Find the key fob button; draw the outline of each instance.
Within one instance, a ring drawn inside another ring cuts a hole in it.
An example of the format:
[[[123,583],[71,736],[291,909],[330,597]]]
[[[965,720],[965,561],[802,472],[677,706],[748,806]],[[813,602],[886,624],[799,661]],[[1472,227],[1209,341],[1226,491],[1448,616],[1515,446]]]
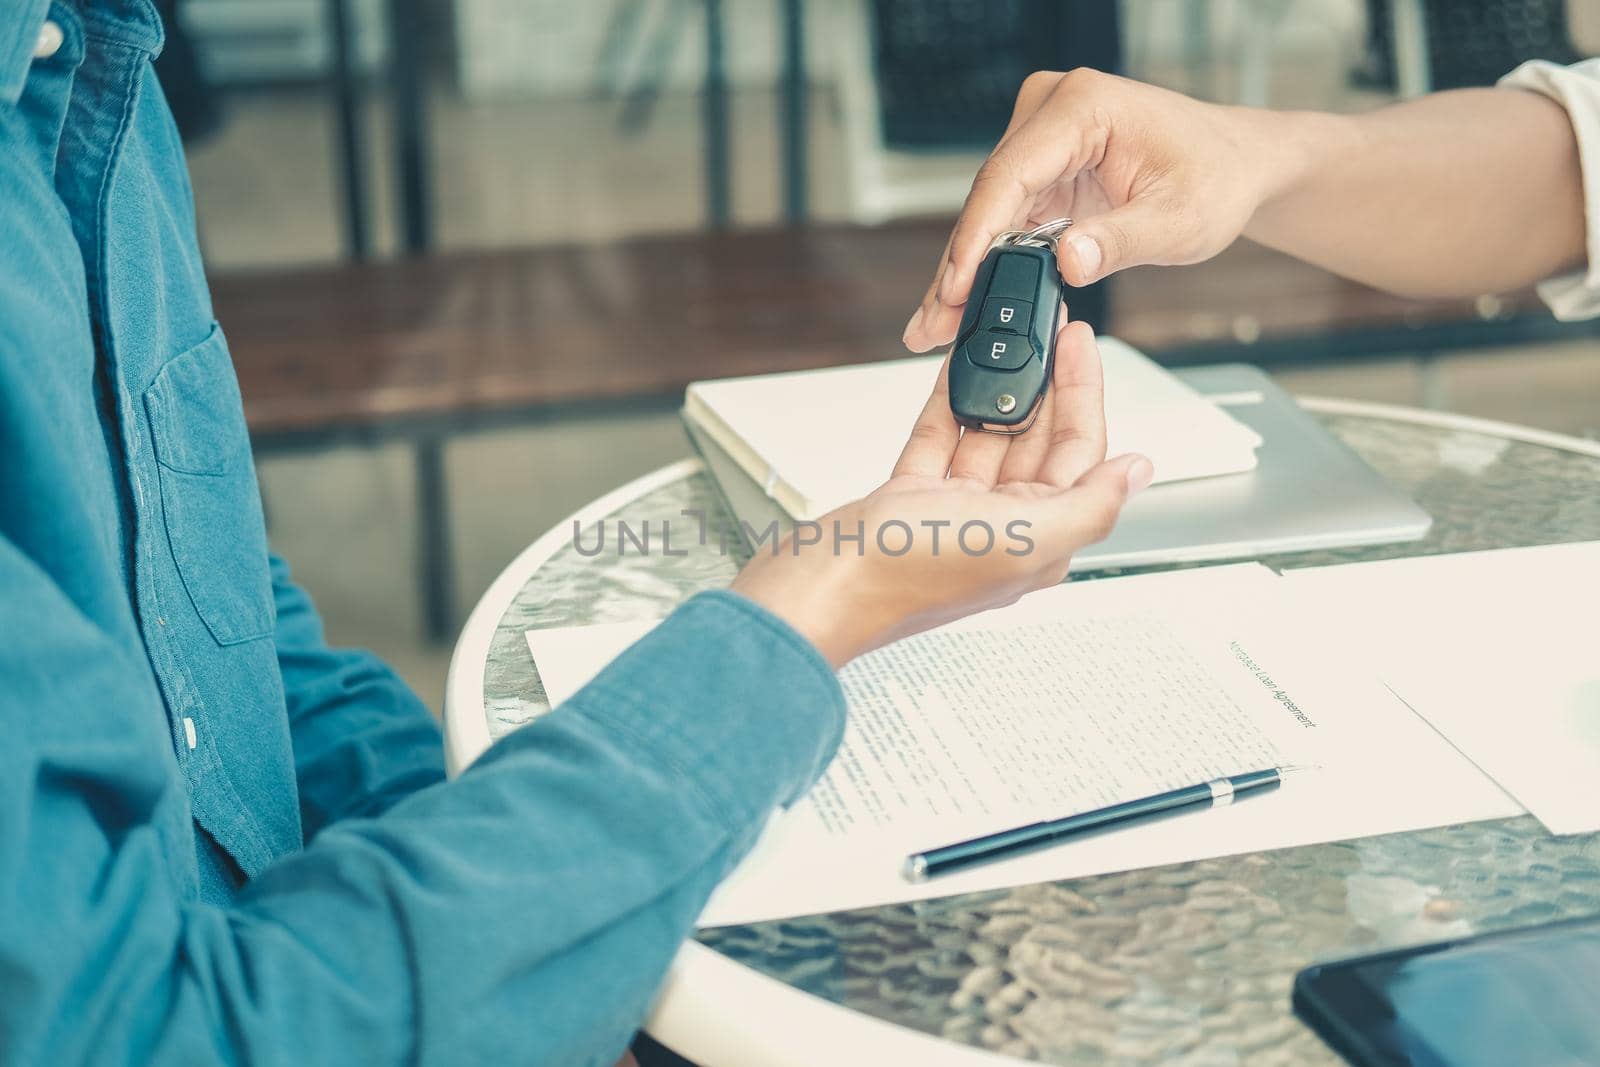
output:
[[[984,301],[978,324],[978,330],[993,330],[1006,331],[1021,334],[1028,334],[1031,321],[1033,304],[1029,301],[992,296]]]
[[[1027,301],[1033,300],[1039,288],[1040,264],[1038,259],[1027,255],[1001,254],[994,267],[991,281],[987,293],[988,297],[1005,297]]]
[[[980,330],[971,336],[965,344],[968,360],[976,366],[1004,370],[1015,370],[1025,366],[1035,353],[1031,342],[1026,336],[992,330]]]

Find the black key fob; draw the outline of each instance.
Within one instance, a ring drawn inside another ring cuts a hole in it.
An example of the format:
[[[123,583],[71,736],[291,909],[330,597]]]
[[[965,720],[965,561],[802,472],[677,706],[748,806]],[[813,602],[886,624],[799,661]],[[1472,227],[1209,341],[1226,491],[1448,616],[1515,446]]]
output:
[[[1011,243],[1004,239],[988,252],[977,272],[952,352],[949,374],[950,408],[957,422],[968,428],[1004,434],[1017,434],[1026,430],[1036,416],[1051,379],[1055,339],[1063,294],[1052,245]]]

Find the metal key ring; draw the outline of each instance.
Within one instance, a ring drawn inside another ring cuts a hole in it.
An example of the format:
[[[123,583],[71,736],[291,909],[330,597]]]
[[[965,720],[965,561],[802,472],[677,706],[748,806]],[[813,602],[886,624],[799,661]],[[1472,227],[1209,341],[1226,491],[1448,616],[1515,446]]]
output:
[[[1040,224],[1029,230],[1006,230],[997,235],[991,243],[990,249],[1004,245],[1024,245],[1050,248],[1053,252],[1061,235],[1074,224],[1070,217],[1061,217]]]
[[[1071,217],[1060,217],[1040,224],[1015,238],[1013,244],[1031,244],[1050,247],[1053,251],[1059,239],[1073,224]]]

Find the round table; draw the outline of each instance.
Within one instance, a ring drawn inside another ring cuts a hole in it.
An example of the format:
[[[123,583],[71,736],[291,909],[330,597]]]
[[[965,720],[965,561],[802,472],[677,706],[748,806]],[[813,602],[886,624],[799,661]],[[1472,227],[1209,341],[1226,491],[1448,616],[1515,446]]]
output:
[[[705,1067],[781,1067],[830,1063],[983,1064],[1016,1057],[1056,1064],[1298,1064],[1339,1062],[1290,1012],[1292,974],[1313,960],[1600,911],[1600,835],[1552,838],[1529,816],[962,896],[702,932],[677,959],[647,1029],[659,1040]],[[1600,538],[1600,445],[1529,429],[1403,408],[1306,398],[1304,406],[1435,517],[1428,538],[1417,543],[1266,557],[1272,566],[1301,566]],[[523,636],[527,629],[659,617],[696,590],[727,584],[739,564],[711,543],[684,556],[582,557],[572,550],[570,519],[527,548],[489,589],[470,618],[452,658],[446,705],[447,748],[453,769],[549,707]],[[730,522],[698,460],[684,460],[637,479],[573,516],[579,523],[680,519],[683,509],[703,509],[714,523]]]

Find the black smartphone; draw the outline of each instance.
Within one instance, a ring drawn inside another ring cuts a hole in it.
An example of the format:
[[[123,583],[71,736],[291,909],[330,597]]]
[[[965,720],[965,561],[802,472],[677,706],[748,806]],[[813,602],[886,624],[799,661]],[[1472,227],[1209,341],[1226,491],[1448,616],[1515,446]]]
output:
[[[1308,967],[1296,976],[1292,1000],[1296,1014],[1351,1063],[1364,1067],[1569,1067],[1600,1064],[1600,916],[1397,950]]]

